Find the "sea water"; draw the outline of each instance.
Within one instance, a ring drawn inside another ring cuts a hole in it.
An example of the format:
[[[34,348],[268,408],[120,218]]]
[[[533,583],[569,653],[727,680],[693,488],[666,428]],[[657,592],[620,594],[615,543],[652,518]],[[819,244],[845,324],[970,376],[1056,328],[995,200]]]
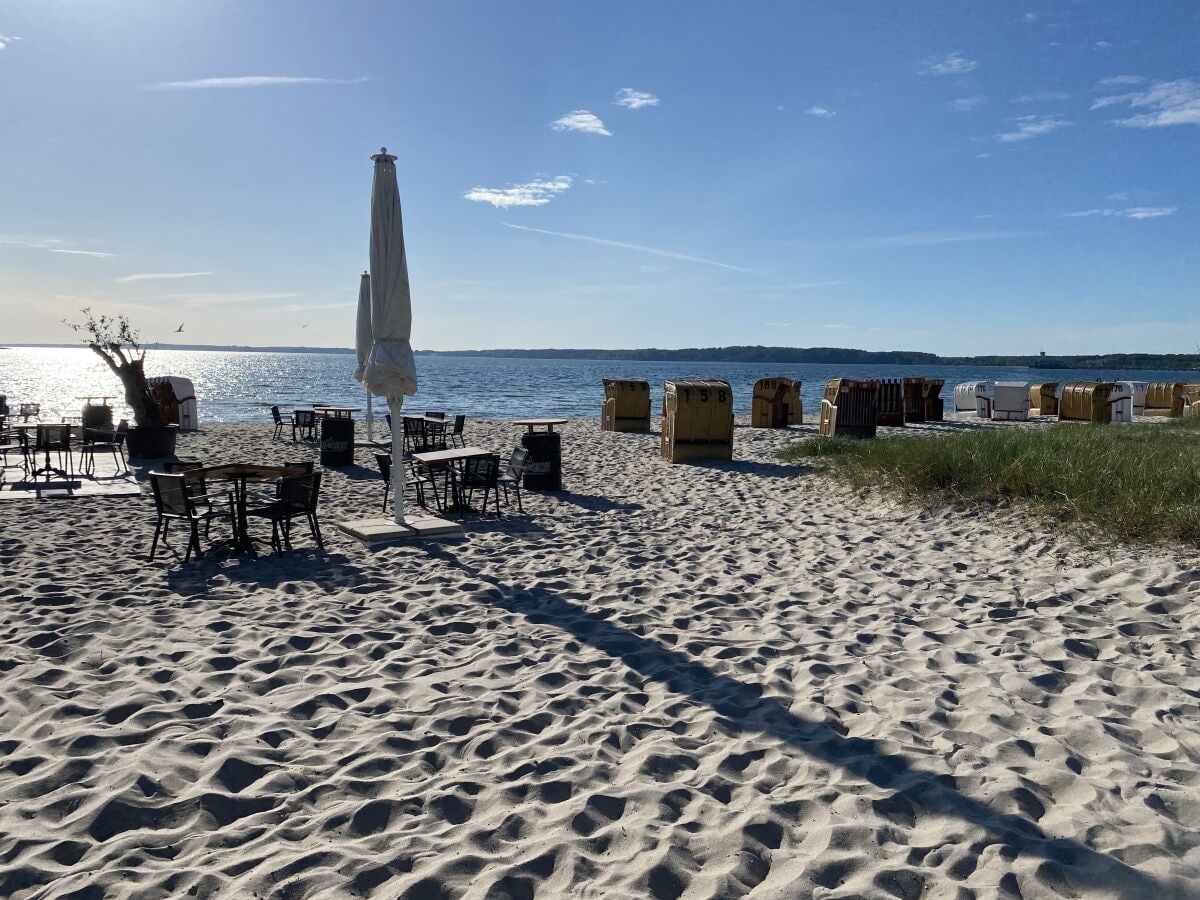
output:
[[[941,396],[950,403],[955,383],[971,380],[1069,381],[1084,380],[1200,381],[1200,373],[1175,371],[1038,369],[1011,367],[975,367],[694,362],[655,362],[492,358],[423,354],[417,357],[419,393],[405,401],[406,410],[440,410],[479,418],[560,417],[599,417],[603,394],[601,380],[606,376],[649,380],[656,415],[660,408],[664,379],[721,378],[731,383],[737,415],[749,415],[753,384],[761,377],[781,376],[801,380],[806,414],[816,415],[826,380],[839,376],[865,379],[921,376],[946,380]],[[181,375],[194,383],[201,422],[269,421],[271,405],[279,405],[286,416],[291,407],[315,403],[366,407],[365,390],[351,377],[356,361],[353,354],[150,350],[146,362],[147,375]],[[79,415],[83,395],[114,395],[118,418],[128,416],[119,382],[96,355],[86,348],[4,348],[0,350],[0,395],[7,395],[10,410],[22,402],[39,402],[43,422],[55,422],[65,415]],[[378,415],[386,411],[383,400],[375,401]]]

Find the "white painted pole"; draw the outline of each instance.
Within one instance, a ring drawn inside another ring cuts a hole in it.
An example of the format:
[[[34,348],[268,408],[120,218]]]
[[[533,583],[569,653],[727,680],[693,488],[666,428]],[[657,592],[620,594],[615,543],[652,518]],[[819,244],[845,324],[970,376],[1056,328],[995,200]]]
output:
[[[403,453],[403,431],[401,415],[403,396],[388,396],[388,405],[393,424],[391,431],[392,451],[391,478],[395,509],[394,522],[401,525],[405,524],[404,512],[406,475]]]

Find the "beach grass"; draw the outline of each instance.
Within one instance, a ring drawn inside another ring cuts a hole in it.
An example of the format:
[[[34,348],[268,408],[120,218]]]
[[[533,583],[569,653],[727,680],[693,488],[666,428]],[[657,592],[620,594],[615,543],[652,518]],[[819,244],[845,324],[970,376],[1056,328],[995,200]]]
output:
[[[793,443],[779,452],[786,461],[823,462],[829,471],[857,488],[881,487],[911,499],[996,504],[1016,499],[1090,537],[1104,537],[1124,542],[1200,544],[1200,418],[1187,418],[1159,424],[1109,425],[1064,424],[1042,429],[1018,428],[986,429],[936,437],[900,435],[872,440],[824,437]]]

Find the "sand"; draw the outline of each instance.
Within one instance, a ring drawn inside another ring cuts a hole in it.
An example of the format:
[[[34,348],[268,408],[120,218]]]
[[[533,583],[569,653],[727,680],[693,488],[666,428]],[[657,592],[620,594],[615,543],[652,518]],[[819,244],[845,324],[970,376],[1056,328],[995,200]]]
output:
[[[0,896],[15,898],[300,897],[461,898],[544,897],[987,898],[1200,896],[1200,579],[1195,556],[1163,550],[1091,551],[1016,513],[925,509],[852,493],[818,473],[775,462],[772,451],[814,427],[783,433],[738,428],[734,463],[671,466],[656,457],[657,435],[602,434],[593,422],[573,421],[563,430],[567,494],[525,496],[526,514],[468,521],[466,541],[366,551],[333,526],[378,508],[382,488],[365,449],[358,467],[326,475],[324,555],[300,532],[289,556],[145,561],[154,519],[149,496],[0,503]],[[181,439],[180,453],[215,462],[296,458],[265,426],[215,426]],[[470,423],[471,443],[511,448],[520,430],[502,423]]]

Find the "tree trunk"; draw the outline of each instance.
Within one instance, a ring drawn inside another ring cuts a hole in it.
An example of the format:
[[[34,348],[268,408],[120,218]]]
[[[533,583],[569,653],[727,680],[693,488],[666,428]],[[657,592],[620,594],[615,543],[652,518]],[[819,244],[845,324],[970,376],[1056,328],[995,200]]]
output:
[[[144,427],[161,427],[163,423],[161,412],[149,388],[144,371],[144,360],[134,359],[119,368],[119,374],[125,390],[125,400],[133,411],[136,425]]]

